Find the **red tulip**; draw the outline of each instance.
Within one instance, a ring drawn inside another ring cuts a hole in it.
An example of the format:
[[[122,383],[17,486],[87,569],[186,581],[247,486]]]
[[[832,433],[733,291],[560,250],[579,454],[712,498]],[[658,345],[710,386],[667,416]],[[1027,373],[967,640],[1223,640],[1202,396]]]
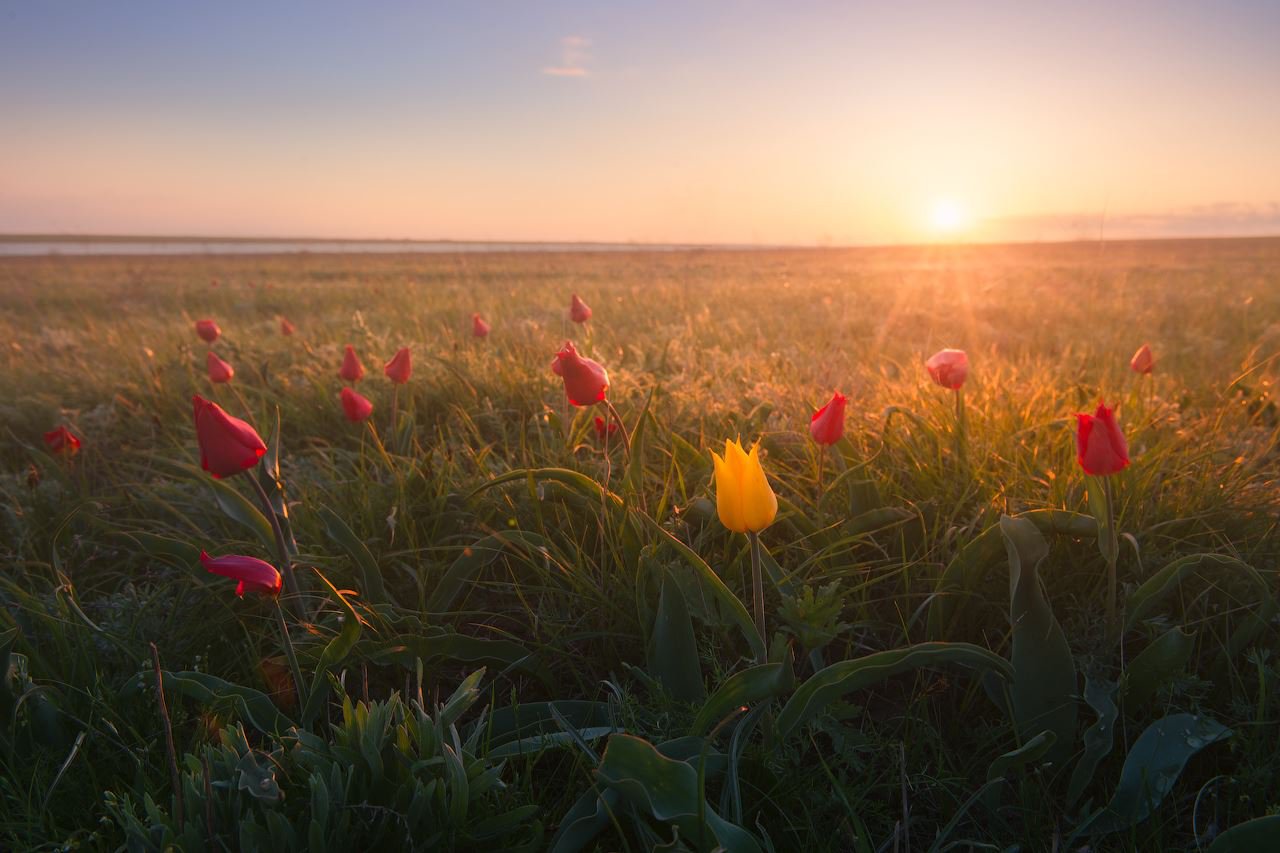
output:
[[[279,594],[282,584],[281,574],[274,566],[262,560],[248,556],[232,555],[214,558],[202,551],[199,559],[208,572],[224,576],[238,581],[236,595],[242,597],[246,591],[262,593],[273,597]]]
[[[828,403],[816,411],[811,419],[810,429],[812,437],[818,444],[831,445],[839,441],[843,434],[847,397],[837,391]]]
[[[594,427],[597,438],[603,442],[607,436],[611,436],[619,430],[619,424],[615,421],[610,421],[606,424],[604,418],[598,416],[594,418]]]
[[[1153,354],[1148,344],[1144,343],[1135,353],[1131,359],[1130,366],[1133,371],[1140,374],[1148,374],[1152,373],[1155,363]]]
[[[472,315],[473,336],[479,338],[487,337],[490,332],[490,325],[477,313]]]
[[[341,402],[346,418],[351,422],[356,423],[366,420],[371,414],[373,406],[369,400],[349,387],[345,387],[340,391]]]
[[[209,343],[213,342],[221,335],[221,331],[216,322],[211,319],[202,319],[196,321],[195,328],[197,335],[203,340]]]
[[[403,384],[408,382],[412,371],[410,353],[408,346],[400,349],[384,367],[384,373],[393,383]]]
[[[573,322],[581,324],[586,322],[592,317],[592,309],[576,294],[572,294],[570,310],[570,318]]]
[[[234,475],[255,466],[266,451],[265,443],[251,425],[226,413],[220,406],[195,394],[193,398],[195,427],[201,454],[201,467],[217,479]]]
[[[604,400],[609,383],[607,372],[602,366],[593,360],[579,356],[571,340],[566,342],[563,347],[556,355],[551,366],[552,371],[563,378],[566,393],[570,402],[576,406],[587,406]]]
[[[280,319],[280,330],[282,335],[287,336],[291,336],[297,328],[286,318],[282,317]]]
[[[230,382],[234,375],[234,369],[230,364],[219,358],[214,352],[209,351],[207,355],[207,369],[210,381],[217,384]]]
[[[365,370],[352,345],[348,344],[345,347],[345,352],[343,362],[340,371],[340,377],[345,380],[352,383],[360,381],[364,374]]]
[[[957,390],[964,384],[969,368],[969,362],[966,354],[963,350],[953,349],[943,349],[928,359],[926,367],[933,380],[939,385],[947,389]]]
[[[1082,413],[1076,415],[1078,422],[1077,438],[1078,462],[1087,474],[1102,476],[1118,473],[1130,464],[1126,440],[1115,420],[1113,411],[1100,402],[1095,413],[1091,415]]]
[[[81,440],[65,425],[60,425],[55,429],[43,434],[44,443],[52,453],[59,454],[74,455],[81,447]]]

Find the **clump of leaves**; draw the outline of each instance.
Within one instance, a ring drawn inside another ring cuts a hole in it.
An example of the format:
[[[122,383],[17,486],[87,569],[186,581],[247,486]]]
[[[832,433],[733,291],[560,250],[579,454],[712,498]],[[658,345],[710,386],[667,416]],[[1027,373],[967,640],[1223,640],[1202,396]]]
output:
[[[787,631],[794,635],[803,647],[810,652],[823,648],[851,626],[839,620],[844,604],[838,580],[815,588],[805,584],[798,594],[783,594],[779,616]]]

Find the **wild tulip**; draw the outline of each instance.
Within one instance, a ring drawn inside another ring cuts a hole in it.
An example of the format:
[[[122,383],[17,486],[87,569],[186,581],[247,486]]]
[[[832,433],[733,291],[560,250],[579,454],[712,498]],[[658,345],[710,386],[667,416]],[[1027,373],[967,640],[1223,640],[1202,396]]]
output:
[[[552,372],[563,378],[565,390],[569,401],[575,406],[588,406],[604,400],[609,386],[608,374],[604,367],[593,360],[579,355],[572,341],[566,341],[563,347],[556,354],[551,365]]]
[[[408,346],[400,349],[384,367],[384,373],[393,383],[404,384],[409,381],[412,370],[410,352]]]
[[[246,592],[255,592],[274,597],[278,596],[282,586],[282,577],[280,572],[272,565],[262,560],[248,556],[232,555],[214,558],[202,551],[199,559],[208,572],[237,580],[236,595],[242,598]]]
[[[342,407],[346,418],[353,423],[361,422],[369,418],[373,409],[372,403],[366,398],[349,387],[344,387],[340,394]]]
[[[717,510],[720,520],[726,528],[739,533],[757,533],[766,528],[774,521],[777,511],[777,500],[769,484],[758,455],[758,442],[752,445],[749,454],[738,441],[726,440],[723,458],[712,451],[715,473]]]
[[[1133,371],[1139,374],[1151,374],[1154,368],[1155,360],[1151,349],[1148,344],[1144,343],[1135,353],[1131,359],[1130,366]]]
[[[1113,410],[1100,403],[1093,415],[1083,413],[1077,414],[1077,440],[1078,462],[1086,473],[1097,476],[1107,476],[1123,470],[1130,464],[1126,440],[1115,419]]]
[[[363,366],[352,345],[348,344],[345,347],[344,359],[340,371],[340,377],[345,380],[352,383],[358,382],[363,376],[365,371]]]
[[[216,322],[211,319],[202,319],[196,321],[195,326],[196,333],[200,338],[208,343],[213,343],[221,335],[221,331]]]
[[[59,425],[56,429],[43,433],[43,439],[46,446],[53,454],[64,454],[68,456],[76,454],[81,446],[81,440],[65,425]]]
[[[598,416],[594,418],[594,429],[597,439],[603,442],[607,437],[611,436],[617,432],[619,428],[619,424],[615,421],[606,422],[603,417]]]
[[[195,395],[193,399],[194,409],[194,422],[201,455],[201,467],[217,479],[234,475],[257,465],[266,452],[266,445],[254,428],[244,421],[229,415],[217,404]]]
[[[484,320],[480,314],[477,313],[472,315],[472,328],[473,336],[477,338],[484,338],[489,335],[491,328],[489,324]]]
[[[816,411],[811,418],[810,431],[813,438],[819,445],[832,445],[839,441],[843,434],[847,397],[837,391],[828,403]]]
[[[576,293],[571,296],[570,319],[575,323],[582,324],[587,322],[592,317],[592,310]]]
[[[291,336],[296,331],[296,327],[287,318],[281,317],[280,320],[280,331],[283,336]]]
[[[926,367],[934,382],[947,389],[958,390],[965,382],[969,368],[969,361],[967,355],[963,350],[953,349],[944,349],[931,356],[926,362]]]
[[[210,351],[207,355],[207,369],[209,378],[212,383],[219,384],[230,382],[234,375],[234,369],[231,365],[217,356],[214,352]]]

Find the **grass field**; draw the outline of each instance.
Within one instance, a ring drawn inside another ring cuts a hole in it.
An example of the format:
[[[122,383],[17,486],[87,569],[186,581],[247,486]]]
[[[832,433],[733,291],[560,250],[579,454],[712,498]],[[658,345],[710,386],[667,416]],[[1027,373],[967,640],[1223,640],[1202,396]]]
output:
[[[1280,811],[1280,677],[1274,599],[1280,553],[1280,410],[1280,240],[806,251],[0,260],[0,560],[0,849],[171,849],[649,849],[670,841],[699,850],[1143,849],[1249,849],[1245,833],[1277,831],[1276,818],[1221,832]],[[754,634],[750,547],[717,520],[710,450],[758,439],[780,513],[763,533],[766,635]],[[1100,486],[1076,465],[1074,413],[1114,404],[1134,461],[1114,478],[1122,627],[1105,624],[1106,532],[1092,516]],[[301,597],[234,596],[234,583],[200,568],[199,551],[280,559],[248,478],[279,494],[267,467],[277,455]],[[200,469],[190,399],[198,392],[254,424],[271,449],[254,471],[216,482]],[[615,434],[606,453],[591,424],[602,408],[571,409],[549,362],[567,337],[610,370],[610,398],[633,437],[629,459]],[[940,347],[965,348],[972,363],[958,432],[952,393],[931,383],[922,362]],[[343,419],[338,372],[344,343],[354,345],[369,372],[358,388],[375,406],[364,426]],[[809,416],[836,388],[850,396],[845,438],[823,454],[808,435]],[[211,386],[193,322],[210,316],[224,331],[212,348],[237,370],[229,386]],[[415,373],[396,398],[380,367],[400,346],[412,347]],[[50,456],[40,436],[64,422],[84,440],[76,456]],[[1128,359],[1145,340],[1158,359],[1152,376],[1130,372]],[[575,291],[595,309],[585,329],[565,319]],[[277,624],[283,617],[302,672],[296,686]],[[151,643],[158,649],[167,709],[157,702]],[[471,337],[473,311],[493,324],[488,339]]]

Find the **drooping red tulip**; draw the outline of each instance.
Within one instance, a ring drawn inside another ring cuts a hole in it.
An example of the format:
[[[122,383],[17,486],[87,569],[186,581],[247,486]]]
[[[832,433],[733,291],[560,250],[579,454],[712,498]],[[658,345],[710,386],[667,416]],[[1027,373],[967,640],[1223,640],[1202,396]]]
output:
[[[486,338],[490,332],[490,326],[482,317],[479,313],[472,314],[472,326],[473,336],[479,338]]]
[[[360,381],[365,372],[364,368],[352,345],[346,344],[343,362],[340,371],[340,377],[346,381],[354,383]]]
[[[926,363],[926,367],[933,380],[940,386],[953,390],[957,390],[964,384],[969,368],[969,361],[965,352],[957,349],[943,349],[929,358]]]
[[[572,295],[569,314],[572,321],[579,324],[585,323],[592,317],[592,310],[576,293]]]
[[[207,571],[238,581],[236,596],[243,597],[246,591],[260,593],[274,597],[279,594],[282,584],[281,573],[269,563],[253,557],[238,555],[229,555],[215,558],[202,551],[200,555],[200,561]]]
[[[281,317],[280,320],[280,330],[282,335],[286,336],[290,336],[295,332],[296,328],[287,318]]]
[[[255,466],[266,452],[266,444],[253,427],[244,421],[229,415],[217,404],[196,395],[193,398],[195,427],[201,454],[201,467],[217,479],[234,475]]]
[[[1155,361],[1152,351],[1148,344],[1144,343],[1135,353],[1131,359],[1130,366],[1133,371],[1140,374],[1149,374],[1153,372]]]
[[[234,370],[232,365],[218,357],[213,351],[209,351],[207,355],[207,369],[209,378],[212,383],[218,384],[230,382],[234,375]]]
[[[340,395],[345,417],[351,422],[356,423],[366,420],[370,415],[373,409],[372,403],[366,398],[349,387],[342,387]]]
[[[75,455],[81,447],[81,440],[65,425],[59,425],[56,429],[43,433],[43,439],[46,446],[53,454]]]
[[[412,372],[410,352],[409,347],[402,347],[384,367],[384,373],[393,383],[404,384],[408,382]]]
[[[208,343],[213,343],[221,334],[221,330],[215,321],[211,319],[202,319],[196,321],[195,326],[196,333],[200,338]]]
[[[839,441],[843,434],[847,397],[836,391],[830,401],[814,413],[811,419],[810,429],[812,437],[820,445],[831,445]]]
[[[1113,410],[1100,402],[1094,414],[1080,413],[1076,415],[1078,423],[1077,438],[1078,462],[1086,473],[1099,476],[1111,475],[1123,470],[1130,464],[1126,440],[1115,419]]]
[[[611,436],[618,431],[619,425],[616,421],[610,420],[607,424],[604,418],[598,416],[594,418],[594,428],[597,439],[603,442],[608,436]]]
[[[607,372],[603,366],[593,360],[579,356],[572,341],[566,341],[561,350],[557,352],[551,366],[552,371],[563,378],[566,393],[570,402],[576,406],[587,406],[604,400],[609,384]]]

